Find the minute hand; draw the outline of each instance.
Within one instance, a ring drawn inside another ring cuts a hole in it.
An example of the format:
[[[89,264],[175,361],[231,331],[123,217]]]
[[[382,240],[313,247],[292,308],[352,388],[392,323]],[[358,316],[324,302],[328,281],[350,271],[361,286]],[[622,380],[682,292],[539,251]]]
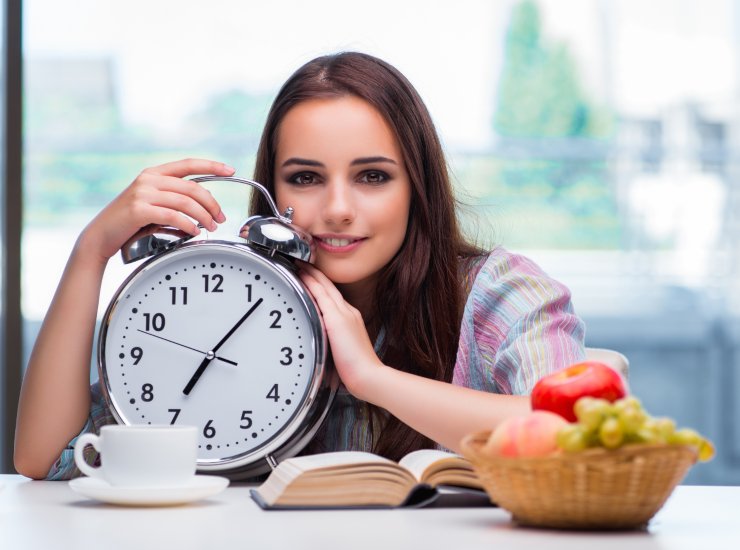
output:
[[[189,395],[193,388],[215,356],[215,355],[220,348],[259,306],[264,301],[261,297],[237,322],[222,338],[218,343],[211,351],[207,353],[205,357],[183,390],[184,395]]]

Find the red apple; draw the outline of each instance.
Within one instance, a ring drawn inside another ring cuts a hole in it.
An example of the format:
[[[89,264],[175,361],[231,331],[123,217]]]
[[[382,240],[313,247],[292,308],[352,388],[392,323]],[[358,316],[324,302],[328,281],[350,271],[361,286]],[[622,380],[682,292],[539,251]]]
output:
[[[622,398],[627,394],[627,386],[621,374],[614,369],[602,363],[594,361],[584,361],[570,366],[540,379],[534,387],[531,396],[531,405],[534,410],[547,410],[558,414],[570,422],[576,422],[576,417],[573,410],[575,402],[583,396],[590,396],[605,399],[612,402]]]

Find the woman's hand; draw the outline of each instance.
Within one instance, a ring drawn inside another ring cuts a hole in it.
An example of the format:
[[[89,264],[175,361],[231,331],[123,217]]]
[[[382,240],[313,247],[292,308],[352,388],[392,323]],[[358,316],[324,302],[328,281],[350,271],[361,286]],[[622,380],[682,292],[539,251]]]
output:
[[[190,218],[211,231],[215,230],[216,224],[226,220],[219,205],[210,192],[197,183],[182,178],[193,175],[206,174],[229,176],[234,173],[234,169],[222,163],[203,159],[186,159],[143,170],[135,180],[97,215],[84,230],[81,238],[85,243],[85,250],[97,255],[102,264],[108,261],[137,230],[151,223],[173,226],[193,235],[199,234],[200,230]]]
[[[340,377],[348,391],[358,398],[367,401],[373,401],[366,391],[372,378],[378,374],[383,365],[375,352],[360,312],[346,301],[333,283],[321,272],[313,266],[304,265],[300,277],[314,297],[322,314],[335,366]]]

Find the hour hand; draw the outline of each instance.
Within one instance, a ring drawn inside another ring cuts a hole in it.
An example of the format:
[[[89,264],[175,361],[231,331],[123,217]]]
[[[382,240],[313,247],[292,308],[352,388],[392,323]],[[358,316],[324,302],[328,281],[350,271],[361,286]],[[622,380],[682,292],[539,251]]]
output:
[[[203,374],[207,367],[216,356],[216,353],[220,348],[259,306],[263,301],[262,297],[255,302],[255,303],[231,328],[221,339],[215,347],[211,351],[207,352],[206,356],[201,363],[187,384],[183,391],[183,394],[189,395],[195,385]]]
[[[193,388],[204,372],[208,365],[209,365],[213,358],[212,352],[209,352],[203,360],[187,384],[183,391],[183,394],[189,395]]]

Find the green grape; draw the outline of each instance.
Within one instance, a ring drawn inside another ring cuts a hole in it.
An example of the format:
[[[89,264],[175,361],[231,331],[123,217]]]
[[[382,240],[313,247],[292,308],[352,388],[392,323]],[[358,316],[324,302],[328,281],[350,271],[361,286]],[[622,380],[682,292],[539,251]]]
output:
[[[599,439],[604,447],[612,449],[619,447],[622,443],[624,439],[624,432],[620,423],[616,417],[612,416],[604,420],[599,429]]]
[[[655,428],[661,440],[666,442],[670,442],[676,430],[675,420],[665,417],[653,419],[655,420]]]
[[[715,450],[713,445],[710,441],[706,439],[702,439],[702,443],[699,449],[699,460],[703,462],[710,460],[715,454]]]
[[[649,444],[662,442],[657,432],[653,430],[648,429],[643,426],[636,431],[626,436],[625,441],[633,443],[645,443]]]
[[[679,445],[687,445],[695,448],[697,452],[700,461],[708,461],[714,456],[715,452],[713,444],[708,440],[702,437],[699,433],[692,429],[688,428],[682,428],[672,433],[668,441],[670,444]]]
[[[574,406],[574,412],[580,424],[589,431],[593,431],[597,430],[608,413],[611,406],[607,400],[603,399],[586,396],[579,399]]]
[[[638,429],[638,433],[639,432],[646,436],[646,440],[653,443],[666,442],[662,439],[658,425],[656,419],[650,417],[646,419],[641,428]]]
[[[637,432],[643,425],[647,418],[647,416],[643,410],[635,408],[634,406],[622,406],[617,408],[617,416],[626,434],[631,434]]]
[[[667,441],[671,444],[684,445],[689,445],[694,447],[699,450],[704,440],[695,430],[688,428],[682,428],[674,432]]]
[[[570,424],[560,429],[557,435],[557,443],[559,447],[567,452],[577,452],[585,449],[588,445],[588,438],[581,425],[575,424]]]
[[[638,410],[643,411],[642,405],[639,399],[631,395],[616,401],[614,404],[617,409],[622,408],[633,408]]]

